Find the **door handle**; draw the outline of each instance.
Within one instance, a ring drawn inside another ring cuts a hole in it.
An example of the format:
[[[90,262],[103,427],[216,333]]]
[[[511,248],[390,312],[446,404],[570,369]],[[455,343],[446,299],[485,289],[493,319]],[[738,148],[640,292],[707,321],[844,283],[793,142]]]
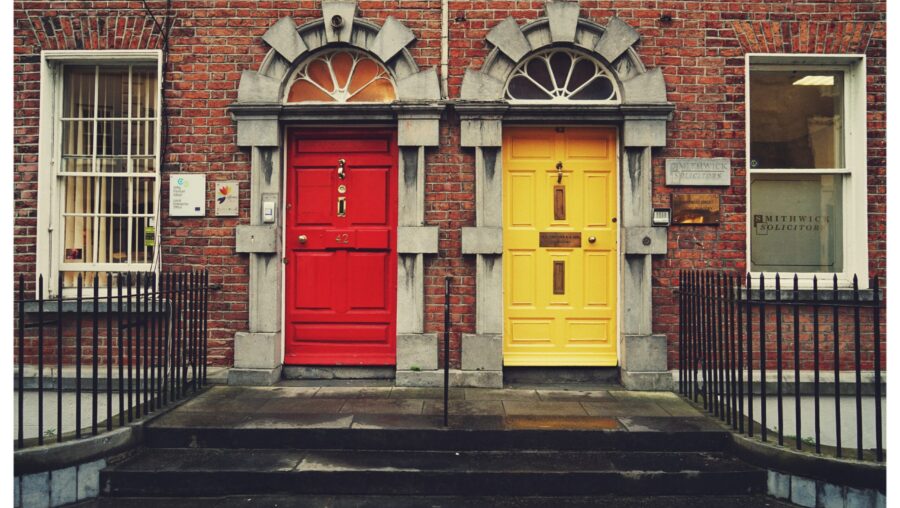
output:
[[[299,243],[304,244],[306,243],[308,239],[306,235],[299,235],[298,238]]]
[[[557,184],[560,184],[562,180],[563,175],[562,173],[563,165],[561,161],[560,161],[556,163],[557,177]]]
[[[596,238],[595,236],[592,236],[588,237],[588,242],[592,244],[594,244],[596,242]]]
[[[342,180],[345,179],[345,163],[346,163],[345,159],[342,158],[338,160],[338,178]]]

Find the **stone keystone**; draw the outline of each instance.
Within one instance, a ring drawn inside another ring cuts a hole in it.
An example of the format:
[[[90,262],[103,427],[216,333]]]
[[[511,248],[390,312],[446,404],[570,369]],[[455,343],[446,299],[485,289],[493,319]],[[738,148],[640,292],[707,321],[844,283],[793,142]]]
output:
[[[604,33],[596,45],[595,49],[607,62],[612,63],[623,53],[636,42],[639,40],[640,36],[636,30],[618,17],[613,16],[607,25]]]
[[[323,0],[322,6],[325,36],[328,43],[339,42],[349,42],[351,38],[354,20],[357,8],[356,1],[337,1]],[[339,29],[335,29],[332,22],[335,16],[341,17],[342,24]]]
[[[290,17],[283,17],[274,24],[269,29],[261,38],[289,62],[293,62],[302,54],[307,51],[307,47],[297,32],[295,21]]]
[[[407,45],[415,39],[413,32],[407,27],[390,15],[370,45],[368,49],[381,59],[382,62],[387,62]]]
[[[545,4],[545,11],[548,18],[552,42],[574,42],[579,14],[579,6],[577,2],[554,1],[550,1]]]
[[[519,61],[532,49],[530,44],[513,17],[508,17],[492,29],[487,35],[486,39],[515,62]]]

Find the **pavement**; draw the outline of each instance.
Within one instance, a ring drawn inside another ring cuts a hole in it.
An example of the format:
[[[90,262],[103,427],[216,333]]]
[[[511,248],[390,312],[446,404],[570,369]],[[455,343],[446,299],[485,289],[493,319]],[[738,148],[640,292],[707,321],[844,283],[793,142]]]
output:
[[[295,386],[278,385],[271,387],[214,386],[154,421],[152,425],[196,427],[335,428],[432,428],[443,424],[443,389],[382,386]],[[699,411],[672,392],[634,392],[612,386],[599,389],[576,389],[560,387],[488,389],[478,388],[450,388],[448,411],[451,428],[542,428],[616,430],[712,430],[718,427]]]

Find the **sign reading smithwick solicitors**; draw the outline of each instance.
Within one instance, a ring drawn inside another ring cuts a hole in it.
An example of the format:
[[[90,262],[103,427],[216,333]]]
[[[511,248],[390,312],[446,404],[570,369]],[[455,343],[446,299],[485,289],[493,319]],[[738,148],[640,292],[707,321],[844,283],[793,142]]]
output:
[[[679,158],[666,160],[666,186],[729,186],[731,173],[730,168],[730,160],[726,158]]]

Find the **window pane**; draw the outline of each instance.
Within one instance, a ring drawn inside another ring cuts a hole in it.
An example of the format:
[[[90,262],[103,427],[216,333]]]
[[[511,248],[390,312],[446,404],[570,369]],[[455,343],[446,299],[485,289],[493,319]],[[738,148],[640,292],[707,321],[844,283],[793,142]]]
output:
[[[102,120],[97,122],[97,155],[109,155],[120,156],[127,155],[128,146],[127,131],[127,122],[116,120]]]
[[[750,155],[752,168],[844,168],[843,150],[842,73],[814,71],[750,71]]]
[[[157,85],[156,70],[137,67],[133,67],[132,72],[132,103],[131,118],[155,118],[157,113]]]
[[[131,155],[150,155],[155,154],[155,143],[156,139],[155,132],[155,122],[148,120],[132,121],[131,142],[132,146],[131,151]]]
[[[127,102],[128,92],[128,76],[129,72],[127,67],[100,67],[98,79],[98,117],[103,118],[124,118],[128,116]]]
[[[155,178],[132,178],[133,204],[133,208],[132,213],[137,214],[144,214],[148,215],[154,213],[153,199],[154,195],[154,186]]]
[[[74,121],[63,121],[62,126],[62,152],[63,156],[82,155],[93,156],[94,123],[91,121],[72,120]]]
[[[95,67],[67,67],[65,71],[64,85],[63,108],[62,116],[66,118],[94,118],[94,101]]]
[[[751,178],[751,271],[816,272],[839,272],[843,270],[842,241],[843,214],[842,205],[842,175],[789,175],[762,175]]]

